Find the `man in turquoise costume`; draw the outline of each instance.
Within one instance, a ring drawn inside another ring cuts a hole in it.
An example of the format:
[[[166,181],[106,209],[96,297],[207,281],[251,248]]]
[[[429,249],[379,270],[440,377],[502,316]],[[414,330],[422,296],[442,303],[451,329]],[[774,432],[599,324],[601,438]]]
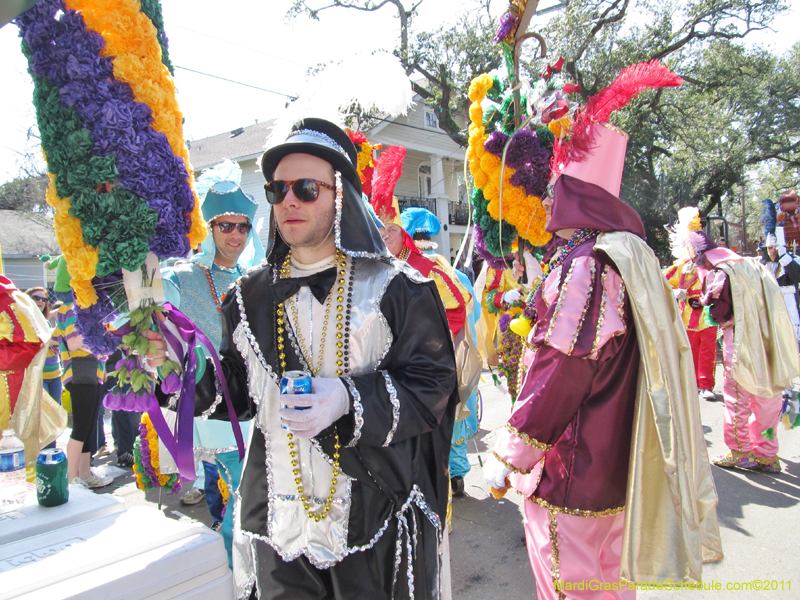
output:
[[[185,314],[208,336],[215,348],[219,349],[223,336],[221,306],[227,292],[237,279],[264,256],[263,248],[253,228],[253,224],[258,204],[239,187],[241,172],[235,163],[227,162],[204,174],[198,181],[198,192],[202,202],[202,214],[209,226],[209,233],[199,252],[188,261],[182,261],[163,271],[165,298]],[[185,504],[194,504],[202,500],[204,495],[213,519],[212,528],[221,532],[230,558],[232,538],[232,511],[224,510],[228,494],[222,494],[222,488],[233,492],[238,486],[242,468],[230,424],[219,421],[196,418],[194,425],[194,441],[195,457],[203,462],[203,473],[182,500]],[[248,423],[242,423],[243,435],[247,433]],[[224,487],[219,483],[220,473],[224,475]],[[205,367],[205,360],[199,360],[200,369]]]

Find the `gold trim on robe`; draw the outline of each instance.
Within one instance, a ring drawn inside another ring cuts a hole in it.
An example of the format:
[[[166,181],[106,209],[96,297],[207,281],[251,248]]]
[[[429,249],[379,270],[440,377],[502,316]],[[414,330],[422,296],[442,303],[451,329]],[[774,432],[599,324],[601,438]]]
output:
[[[702,581],[702,563],[720,560],[723,556],[716,511],[717,497],[701,425],[693,360],[687,334],[670,286],[662,274],[656,257],[643,240],[628,232],[609,232],[598,235],[595,249],[605,253],[616,265],[628,291],[641,354],[641,360],[628,481],[620,576],[632,582]]]

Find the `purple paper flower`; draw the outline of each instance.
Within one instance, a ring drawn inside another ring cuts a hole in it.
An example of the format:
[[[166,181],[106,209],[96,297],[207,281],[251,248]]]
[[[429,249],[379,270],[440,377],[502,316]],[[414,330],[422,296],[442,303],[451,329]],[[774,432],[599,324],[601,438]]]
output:
[[[505,332],[509,325],[511,321],[511,316],[508,312],[501,315],[498,321],[498,326],[501,332],[502,333],[506,333]]]
[[[514,135],[506,153],[507,164],[517,171],[511,180],[512,185],[523,187],[527,194],[540,197],[544,194],[550,175],[550,153],[548,149],[542,147],[536,133],[527,129],[520,129]]]
[[[503,150],[508,140],[509,136],[501,131],[493,131],[490,135],[484,145],[486,151],[498,157],[502,157]]]
[[[103,406],[110,410],[119,410],[122,405],[122,397],[118,393],[114,392],[109,392],[103,399]]]
[[[161,383],[161,390],[166,394],[172,394],[178,392],[182,387],[182,381],[180,377],[175,372],[171,372]]]

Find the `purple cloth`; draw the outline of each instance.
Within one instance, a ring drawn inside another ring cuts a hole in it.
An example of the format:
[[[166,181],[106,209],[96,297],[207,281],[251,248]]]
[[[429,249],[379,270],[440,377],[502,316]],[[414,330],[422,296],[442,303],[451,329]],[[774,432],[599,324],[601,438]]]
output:
[[[588,359],[596,332],[603,287],[601,279],[603,267],[607,264],[616,271],[615,266],[605,257],[595,253],[592,241],[579,245],[565,261],[561,272],[562,282],[574,258],[590,255],[598,262],[589,308],[581,325],[575,349],[571,357],[543,343],[550,321],[555,317],[556,301],[549,308],[542,298],[540,290],[535,299],[540,317],[532,341],[540,347],[522,384],[518,402],[519,408],[508,421],[511,425],[540,442],[553,445],[546,455],[542,477],[535,495],[555,506],[594,511],[625,506],[625,499],[640,357],[631,309],[627,299],[624,310],[627,328],[624,334],[613,338],[602,347],[597,360]]]
[[[552,233],[565,229],[578,228],[592,228],[603,232],[610,231],[628,231],[646,240],[644,226],[639,215],[633,208],[600,187],[566,175],[561,175],[555,184],[554,201],[551,210],[551,217],[546,229]]]

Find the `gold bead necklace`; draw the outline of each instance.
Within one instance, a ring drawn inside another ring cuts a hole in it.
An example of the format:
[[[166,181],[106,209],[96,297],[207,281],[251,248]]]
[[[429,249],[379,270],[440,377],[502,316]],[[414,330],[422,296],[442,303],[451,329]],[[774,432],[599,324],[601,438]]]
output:
[[[292,432],[287,432],[288,446],[294,480],[301,501],[308,517],[316,522],[323,520],[329,515],[333,502],[340,471],[339,462],[341,448],[338,430],[334,426],[334,447],[332,471],[329,493],[321,512],[311,511],[310,497],[306,496],[302,480],[300,468],[299,454]],[[334,260],[338,268],[339,285],[337,299],[337,349],[341,349],[343,300],[346,265],[346,255],[341,251],[337,250]],[[285,305],[283,301],[277,306],[276,315],[278,352],[282,374],[286,372],[285,348],[286,314]],[[317,371],[312,370],[312,374],[318,373],[322,366],[325,336],[330,309],[332,292],[326,300],[326,315],[321,342]],[[307,352],[299,328],[299,320],[293,298],[290,303],[295,321],[298,325],[296,333],[304,358],[312,354]],[[291,254],[290,249],[280,271],[280,279],[290,278],[291,268],[290,264]],[[343,361],[337,359],[337,376],[342,375]],[[339,350],[336,355],[341,358],[342,354]],[[310,369],[312,362],[307,359]]]

